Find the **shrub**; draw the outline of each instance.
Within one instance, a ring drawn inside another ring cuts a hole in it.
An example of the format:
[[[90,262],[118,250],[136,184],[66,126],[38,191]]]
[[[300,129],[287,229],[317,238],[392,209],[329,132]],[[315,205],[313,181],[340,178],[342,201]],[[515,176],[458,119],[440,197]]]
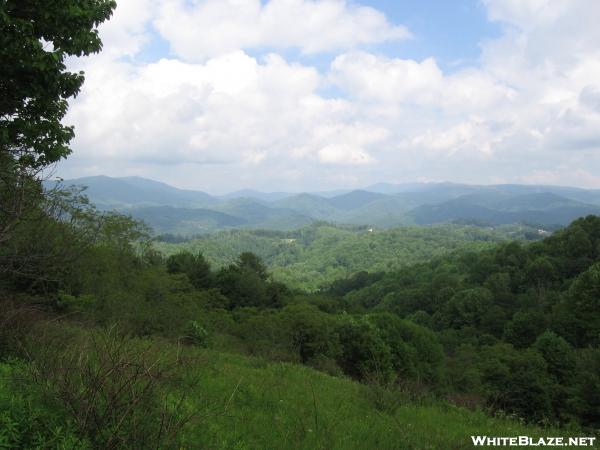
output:
[[[44,329],[42,345],[37,341],[30,342],[32,361],[29,374],[34,383],[41,391],[45,399],[60,406],[78,434],[88,438],[93,448],[112,449],[176,448],[178,440],[178,432],[193,415],[184,411],[185,390],[180,394],[176,394],[175,385],[181,390],[179,374],[181,370],[182,360],[160,354],[155,346],[145,341],[128,339],[119,336],[114,329],[107,331],[95,331],[84,335],[75,333],[65,334],[65,324],[57,335],[52,328]]]
[[[45,317],[45,313],[38,307],[31,305],[21,299],[5,299],[0,301],[0,357],[17,356],[22,349],[21,344],[22,340],[28,335],[34,326],[41,318]]]
[[[357,379],[375,378],[383,382],[390,382],[395,378],[392,351],[382,337],[377,327],[364,318],[357,320],[345,317],[338,329],[342,351],[339,357],[339,363],[345,373]]]
[[[40,449],[84,450],[91,449],[90,442],[78,436],[72,423],[51,403],[44,403],[34,386],[24,384],[23,380],[26,375],[26,365],[12,360],[10,364],[0,364],[0,449]]]
[[[193,320],[194,321],[190,321],[187,332],[185,337],[185,341],[200,347],[207,348],[211,345],[211,341],[209,332],[197,321]]]

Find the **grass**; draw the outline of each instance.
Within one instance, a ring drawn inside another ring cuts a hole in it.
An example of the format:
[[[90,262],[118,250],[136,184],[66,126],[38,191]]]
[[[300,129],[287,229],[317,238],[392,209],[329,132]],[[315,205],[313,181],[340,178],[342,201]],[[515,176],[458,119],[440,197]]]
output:
[[[567,436],[571,434],[568,430],[542,428],[524,424],[512,418],[494,418],[481,411],[474,411],[429,398],[421,401],[409,400],[408,395],[354,382],[349,379],[331,376],[305,366],[286,363],[271,363],[259,358],[194,347],[181,347],[166,340],[130,340],[131,349],[144,348],[150,343],[156,351],[152,356],[158,361],[168,361],[174,358],[185,362],[176,378],[164,382],[161,388],[174,394],[171,398],[177,398],[185,385],[187,390],[184,402],[178,404],[178,413],[187,416],[193,412],[195,417],[181,429],[181,449],[242,450],[271,450],[414,449],[460,449],[473,448],[470,435],[505,436]],[[0,418],[13,408],[15,395],[4,377],[0,377]],[[23,434],[41,425],[30,426],[26,418],[32,408],[28,407],[21,412],[12,411],[12,416],[19,417]],[[66,430],[61,439],[77,440],[76,433]],[[69,331],[81,336],[89,332],[77,327],[70,327]],[[0,373],[9,374],[11,364],[0,364]],[[38,448],[78,448],[77,444],[72,445],[44,446]],[[53,424],[60,423],[60,413],[56,417]],[[0,448],[13,448],[3,446],[0,438]]]
[[[509,436],[527,435],[533,437],[567,435],[565,431],[528,426],[512,419],[493,418],[481,411],[473,411],[440,402],[419,404],[412,402],[402,403],[390,413],[377,408],[372,388],[349,380],[330,376],[302,366],[279,363],[266,363],[261,360],[243,356],[204,351],[203,358],[205,362],[194,375],[198,378],[198,386],[186,405],[200,412],[200,420],[185,430],[185,440],[187,448],[234,449],[329,449],[457,449],[472,448],[470,435]]]

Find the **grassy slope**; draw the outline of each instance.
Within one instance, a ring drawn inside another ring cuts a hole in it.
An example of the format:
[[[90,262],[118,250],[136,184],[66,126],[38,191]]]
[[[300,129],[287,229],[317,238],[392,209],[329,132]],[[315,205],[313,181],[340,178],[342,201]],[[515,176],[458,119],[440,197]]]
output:
[[[160,361],[171,361],[175,355],[182,355],[188,369],[177,369],[180,376],[168,383],[169,391],[176,393],[184,386],[189,386],[181,412],[185,415],[192,411],[196,417],[182,429],[182,449],[243,450],[343,449],[377,450],[394,449],[459,449],[472,448],[470,435],[507,436],[568,436],[567,430],[545,429],[525,425],[515,419],[493,418],[480,411],[472,411],[435,400],[411,401],[405,396],[322,373],[305,366],[286,363],[269,363],[259,358],[190,347],[181,347],[164,340],[133,339],[127,345],[134,349],[145,349],[149,343],[156,349],[152,353]],[[11,365],[0,362],[0,425],[2,425],[3,408],[14,408],[15,393],[7,382]],[[62,417],[47,409],[40,425],[53,430],[61,425]],[[76,446],[60,446],[48,443],[44,448],[80,448]],[[71,332],[86,334],[89,330],[68,327]]]
[[[442,403],[418,404],[406,402],[394,412],[383,412],[374,407],[374,397],[372,389],[349,380],[329,376],[306,367],[289,364],[268,364],[258,359],[235,355],[205,351],[202,366],[195,374],[199,382],[196,392],[190,399],[190,407],[206,413],[196,425],[190,426],[186,433],[186,444],[191,448],[232,449],[455,449],[472,448],[470,435],[509,436],[561,436],[564,432],[527,426],[513,420],[492,418],[479,411],[471,411]]]
[[[217,233],[207,237],[179,244],[156,243],[157,249],[167,255],[186,250],[203,253],[214,266],[219,267],[233,262],[243,250],[254,252],[266,262],[275,279],[293,287],[311,290],[361,270],[373,271],[389,271],[405,266],[425,261],[448,252],[469,246],[480,247],[511,237],[508,230],[489,230],[473,227],[450,225],[427,227],[407,227],[370,233],[365,230],[359,231],[322,225],[306,227],[293,232],[276,235],[265,235],[250,231],[234,231]],[[285,238],[296,239],[289,243]]]

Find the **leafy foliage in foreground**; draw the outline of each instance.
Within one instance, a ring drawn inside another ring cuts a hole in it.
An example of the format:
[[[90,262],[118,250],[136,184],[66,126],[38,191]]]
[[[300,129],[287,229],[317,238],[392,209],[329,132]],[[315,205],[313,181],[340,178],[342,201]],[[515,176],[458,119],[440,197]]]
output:
[[[67,70],[65,62],[67,57],[87,55],[98,52],[103,47],[97,31],[98,25],[108,19],[116,5],[115,0],[89,0],[83,3],[77,0],[6,0],[0,3],[0,57],[4,67],[0,74],[0,149],[12,156],[21,170],[40,169],[66,157],[70,152],[68,145],[74,135],[73,129],[61,123],[67,111],[67,100],[77,95],[84,81],[83,73],[74,73]]]
[[[37,387],[32,385],[24,386],[22,382],[26,368],[24,364],[19,362],[14,362],[10,364],[0,363],[0,448],[7,449],[45,449],[84,450],[92,448],[88,441],[79,437],[74,426],[66,420],[64,416],[45,402]]]

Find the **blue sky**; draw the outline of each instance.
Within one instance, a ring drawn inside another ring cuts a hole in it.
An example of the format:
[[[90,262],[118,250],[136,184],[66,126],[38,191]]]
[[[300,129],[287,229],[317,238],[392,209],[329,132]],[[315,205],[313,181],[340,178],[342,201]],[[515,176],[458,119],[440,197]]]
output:
[[[435,55],[441,67],[450,71],[466,65],[478,65],[481,51],[480,43],[486,40],[499,37],[501,33],[501,27],[499,23],[488,20],[486,10],[481,2],[477,0],[457,0],[453,1],[433,0],[380,1],[370,0],[361,3],[383,10],[391,21],[404,24],[409,28],[415,37],[411,42],[400,45],[383,45],[383,51],[388,54],[405,58],[422,59]]]
[[[501,36],[501,24],[488,20],[485,8],[479,0],[456,0],[451,2],[440,0],[415,0],[393,1],[366,0],[355,4],[368,6],[383,12],[391,22],[406,25],[415,37],[408,42],[395,42],[372,45],[372,49],[390,56],[417,59],[423,59],[435,55],[440,65],[445,70],[452,71],[465,66],[478,64],[481,51],[480,42]],[[165,57],[173,56],[170,50],[168,41],[164,39],[150,26],[151,40],[137,57],[139,61],[150,62]],[[325,67],[331,59],[331,55],[315,55],[307,56],[293,50],[284,52],[287,57],[320,67]],[[259,57],[267,48],[254,49],[250,53]]]
[[[121,0],[113,19],[99,30],[106,46],[102,54],[71,62],[72,68],[85,70],[88,76],[82,93],[72,104],[67,120],[77,128],[73,155],[58,167],[58,174],[68,178],[100,174],[116,176],[146,176],[179,186],[216,192],[248,188],[268,190],[307,190],[358,187],[376,182],[449,181],[476,183],[523,183],[575,185],[600,188],[600,54],[597,49],[600,33],[594,19],[600,12],[600,3],[593,0],[458,0],[454,1],[298,0]]]

